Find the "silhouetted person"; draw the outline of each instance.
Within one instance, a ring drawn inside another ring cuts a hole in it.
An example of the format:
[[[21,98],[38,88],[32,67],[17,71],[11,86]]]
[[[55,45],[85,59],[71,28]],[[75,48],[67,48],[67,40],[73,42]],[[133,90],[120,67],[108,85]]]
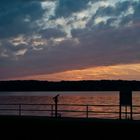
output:
[[[53,99],[55,103],[55,117],[59,116],[58,115],[57,110],[58,98],[60,95],[58,94],[54,97],[53,98]]]

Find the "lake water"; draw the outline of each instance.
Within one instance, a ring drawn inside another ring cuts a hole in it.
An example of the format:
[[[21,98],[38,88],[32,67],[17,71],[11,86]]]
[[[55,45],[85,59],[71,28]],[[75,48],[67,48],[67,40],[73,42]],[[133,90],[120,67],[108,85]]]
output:
[[[52,98],[59,93],[60,95],[58,104],[64,104],[93,105],[119,105],[119,92],[87,92],[83,91],[85,92],[8,92],[0,93],[0,104],[53,104],[54,102]],[[93,112],[89,112],[88,117],[103,118],[118,118],[120,114],[108,113],[101,113],[106,111],[109,112],[119,112],[119,108],[118,106],[114,107],[110,107],[106,106],[107,107],[99,106],[89,106],[88,109],[90,111],[95,111]],[[67,110],[67,112],[57,112],[63,117],[86,117],[86,112],[87,106],[64,106],[58,105],[58,110]],[[46,110],[51,109],[51,106],[43,105],[23,105],[22,108],[25,111],[22,111],[22,115],[50,116],[52,112],[42,111],[41,110]],[[7,108],[13,109],[12,111],[6,110],[0,110],[0,115],[4,115],[8,114],[13,115],[18,115],[18,111],[13,110],[18,108],[18,106],[14,105],[0,105],[0,109]],[[133,105],[140,105],[140,92],[133,92]],[[138,108],[133,108],[133,112],[136,113],[140,112],[140,107],[136,107]],[[136,119],[140,119],[140,115],[138,114],[133,114],[133,118]],[[76,112],[69,112],[70,110],[73,111],[80,111]],[[39,110],[41,111],[31,111],[32,110]],[[122,116],[125,117],[125,114]],[[81,111],[83,111],[85,112],[80,112]],[[29,110],[31,110],[30,111],[26,111]],[[96,112],[101,112],[99,113]]]

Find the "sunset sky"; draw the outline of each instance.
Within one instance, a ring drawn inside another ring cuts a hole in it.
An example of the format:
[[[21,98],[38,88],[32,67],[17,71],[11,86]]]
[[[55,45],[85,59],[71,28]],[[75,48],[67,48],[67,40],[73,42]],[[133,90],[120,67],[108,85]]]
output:
[[[90,80],[111,79],[140,80],[140,0],[1,0],[0,5],[0,80],[27,80],[31,79],[36,80],[49,80],[53,81],[66,80]]]

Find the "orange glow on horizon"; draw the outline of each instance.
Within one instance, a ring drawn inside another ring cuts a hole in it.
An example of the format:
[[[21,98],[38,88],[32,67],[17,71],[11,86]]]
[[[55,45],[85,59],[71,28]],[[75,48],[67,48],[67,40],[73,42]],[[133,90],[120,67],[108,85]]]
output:
[[[124,65],[106,66],[94,67],[78,70],[73,70],[61,72],[50,74],[45,74],[29,76],[18,78],[16,79],[23,80],[45,80],[52,81],[71,80],[100,80],[104,79],[111,80],[116,80],[120,79],[125,80],[140,80],[140,64],[126,64],[128,65]]]

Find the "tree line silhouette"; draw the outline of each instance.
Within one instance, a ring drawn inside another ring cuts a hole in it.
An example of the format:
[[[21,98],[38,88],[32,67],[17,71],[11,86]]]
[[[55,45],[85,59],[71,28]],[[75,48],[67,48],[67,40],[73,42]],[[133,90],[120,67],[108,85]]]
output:
[[[25,80],[19,81],[21,80],[17,80],[15,81],[0,81],[0,91],[117,91],[127,89],[135,91],[140,91],[140,81],[133,81],[115,80],[99,80],[75,81],[63,81],[57,82],[43,81],[29,80]]]

